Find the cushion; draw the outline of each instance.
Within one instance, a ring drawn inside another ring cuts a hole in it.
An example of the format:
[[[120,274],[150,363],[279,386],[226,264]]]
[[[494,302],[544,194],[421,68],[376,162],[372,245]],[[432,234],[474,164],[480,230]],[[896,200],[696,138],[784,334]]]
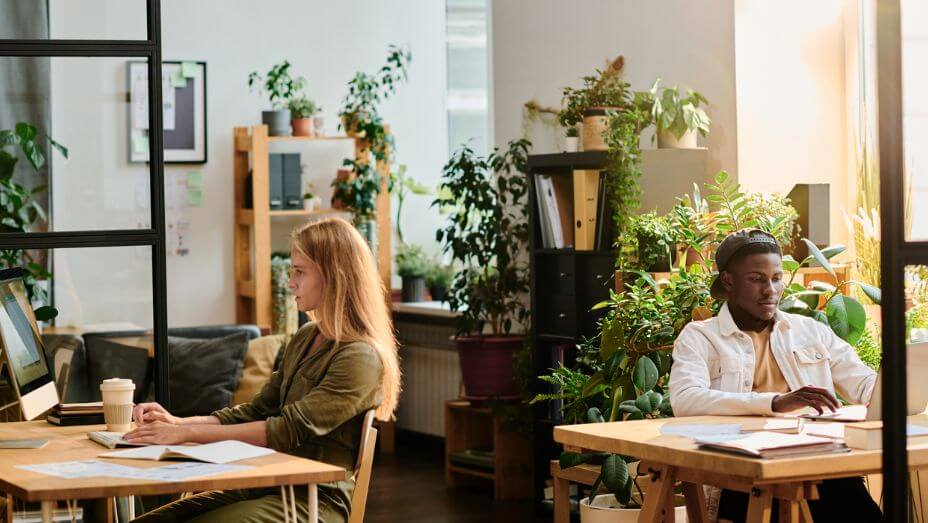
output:
[[[275,363],[283,343],[284,335],[270,335],[249,341],[244,361],[244,366],[241,379],[233,395],[231,405],[236,405],[250,401],[261,389],[275,369]]]
[[[180,416],[208,415],[214,411],[228,406],[242,376],[243,363],[248,345],[248,336],[245,331],[220,338],[203,339],[168,337],[169,352],[171,356],[170,367],[170,390],[173,414]]]

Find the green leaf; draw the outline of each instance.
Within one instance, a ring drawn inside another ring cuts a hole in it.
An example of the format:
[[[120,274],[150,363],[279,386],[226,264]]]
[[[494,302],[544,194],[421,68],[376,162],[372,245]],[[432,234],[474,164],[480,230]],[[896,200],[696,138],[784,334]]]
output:
[[[649,412],[654,412],[659,410],[662,404],[663,400],[663,395],[655,391],[650,391],[646,394],[650,401],[650,407]]]
[[[814,281],[810,283],[810,287],[814,290],[822,292],[829,293],[833,292],[837,289],[835,286],[823,281]]]
[[[587,463],[592,459],[594,455],[589,453],[579,453],[563,451],[559,457],[559,465],[562,470],[582,464]]]
[[[588,423],[601,423],[605,421],[600,410],[596,407],[592,407],[588,409],[586,417]]]
[[[830,326],[827,315],[823,311],[818,310],[812,311],[811,316],[815,320],[820,322],[827,326],[831,327]]]
[[[799,262],[793,259],[791,255],[784,255],[782,258],[782,264],[784,271],[788,272],[792,272],[798,269],[800,266]]]
[[[615,321],[604,321],[602,331],[600,342],[600,359],[604,362],[609,360],[620,347],[623,333],[621,325]]]
[[[810,254],[815,260],[821,266],[829,273],[834,276],[835,272],[833,268],[828,261],[828,259],[816,245],[804,237],[802,240],[806,245]]]
[[[22,144],[23,151],[27,159],[36,171],[40,169],[45,165],[45,158],[38,146],[36,146],[34,142],[24,142]]]
[[[0,150],[0,180],[5,181],[10,179],[14,172],[15,166],[18,160],[16,157],[6,151]]]
[[[651,409],[651,403],[650,398],[645,394],[641,394],[635,401],[635,405],[638,410],[644,413],[648,414],[652,413],[654,409]]]
[[[604,371],[604,381],[611,382],[614,378],[616,371],[619,369],[622,362],[626,356],[626,352],[624,348],[619,350],[615,351],[606,364]]]
[[[854,346],[866,328],[866,313],[864,307],[855,299],[844,295],[838,294],[828,301],[824,310],[829,324],[835,334],[850,344]]]
[[[612,493],[618,493],[625,485],[629,478],[629,474],[627,464],[617,455],[611,453],[603,462],[601,472],[603,479],[603,483]]]
[[[810,309],[809,305],[807,304],[799,298],[794,296],[790,296],[780,301],[779,309],[784,312],[796,314],[806,314]]]
[[[47,137],[50,144],[53,147],[65,158],[68,158],[68,150],[67,148],[51,138],[52,137]]]
[[[658,371],[652,360],[646,357],[642,357],[637,362],[633,371],[632,381],[639,392],[644,392],[653,389],[658,379]]]
[[[589,378],[581,390],[581,394],[584,399],[596,393],[596,388],[600,385],[604,384],[605,377],[602,371],[598,371]]]
[[[820,251],[829,260],[835,256],[842,253],[846,251],[846,247],[843,245],[837,244],[839,245],[830,246],[825,248]]]
[[[621,505],[626,506],[630,503],[634,479],[633,479],[630,474],[624,486],[618,491],[614,493],[616,499]]]
[[[37,321],[48,321],[58,316],[58,311],[56,308],[49,306],[44,306],[35,310],[34,313]]]
[[[876,304],[879,305],[881,304],[881,289],[877,287],[867,284],[860,282],[856,282],[857,284],[868,298]]]
[[[23,122],[16,123],[15,130],[16,134],[20,139],[23,142],[33,141],[36,137],[38,133],[37,128],[27,123]]]
[[[0,130],[0,146],[14,145],[19,143],[19,137],[11,130]]]

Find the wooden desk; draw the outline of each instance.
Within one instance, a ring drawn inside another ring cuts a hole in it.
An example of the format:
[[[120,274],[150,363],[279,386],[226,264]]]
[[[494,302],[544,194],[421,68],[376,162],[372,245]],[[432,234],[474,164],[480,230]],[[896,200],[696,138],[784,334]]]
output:
[[[98,459],[98,455],[108,450],[87,439],[86,432],[93,430],[105,430],[105,426],[55,427],[43,421],[0,424],[0,439],[49,439],[48,444],[41,449],[19,450],[0,449],[0,491],[24,500],[41,502],[43,521],[50,521],[56,501],[104,498],[121,496],[167,494],[227,489],[240,489],[292,485],[309,485],[309,520],[316,523],[318,514],[317,483],[345,480],[347,472],[343,468],[285,454],[278,453],[235,463],[253,466],[252,469],[177,482],[162,482],[105,477],[67,479],[50,476],[19,469],[16,465]],[[140,460],[112,460],[116,463],[141,468],[165,466],[165,462],[152,462]]]
[[[773,499],[781,499],[779,521],[812,521],[806,500],[817,499],[817,484],[826,479],[859,476],[881,472],[883,452],[855,450],[847,453],[767,460],[754,459],[726,453],[698,450],[696,444],[684,437],[660,434],[660,427],[666,424],[741,423],[762,418],[703,416],[695,417],[559,426],[554,429],[554,440],[564,445],[565,450],[605,452],[636,457],[642,461],[641,471],[650,473],[651,483],[640,516],[640,522],[672,521],[673,508],[672,499],[674,482],[683,481],[689,522],[699,523],[707,520],[702,485],[712,485],[751,494],[748,512],[748,522],[766,522],[770,520]],[[911,468],[928,466],[928,440],[921,438],[908,445],[908,461]],[[928,426],[928,415],[910,416],[909,423]]]

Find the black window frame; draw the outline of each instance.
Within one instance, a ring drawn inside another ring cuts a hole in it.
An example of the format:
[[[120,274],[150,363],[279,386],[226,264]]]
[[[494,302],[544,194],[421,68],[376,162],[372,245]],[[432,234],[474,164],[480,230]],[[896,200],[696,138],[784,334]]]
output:
[[[31,39],[0,39],[0,56],[29,57],[112,57],[143,58],[148,60],[149,87],[150,157],[149,162],[151,227],[147,229],[91,231],[0,233],[0,249],[47,249],[104,247],[151,246],[152,262],[153,326],[155,352],[155,392],[157,401],[170,409],[171,403],[169,392],[169,355],[167,351],[167,309],[165,233],[163,136],[161,77],[162,69],[160,0],[146,0],[147,40]]]
[[[906,351],[902,349],[906,346],[904,291],[904,268],[909,265],[928,265],[928,241],[909,241],[905,236],[905,206],[899,203],[903,201],[905,188],[903,127],[901,9],[901,0],[877,0],[876,22],[877,38],[877,59],[881,235],[882,339],[882,385],[883,449],[882,462],[884,479],[883,492],[885,521],[908,521],[909,499],[906,424],[907,412]]]

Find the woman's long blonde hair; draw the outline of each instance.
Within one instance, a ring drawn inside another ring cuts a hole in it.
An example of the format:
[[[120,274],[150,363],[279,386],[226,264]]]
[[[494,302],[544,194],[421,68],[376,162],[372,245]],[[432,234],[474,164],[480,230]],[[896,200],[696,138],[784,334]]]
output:
[[[383,400],[376,412],[376,418],[385,421],[392,419],[396,407],[401,386],[401,379],[396,344],[387,303],[385,287],[378,273],[370,248],[355,227],[343,219],[333,218],[308,223],[293,232],[290,244],[315,263],[321,272],[323,283],[322,297],[316,309],[309,313],[324,337],[339,343],[362,341],[370,344],[380,357],[383,368],[382,390]]]

